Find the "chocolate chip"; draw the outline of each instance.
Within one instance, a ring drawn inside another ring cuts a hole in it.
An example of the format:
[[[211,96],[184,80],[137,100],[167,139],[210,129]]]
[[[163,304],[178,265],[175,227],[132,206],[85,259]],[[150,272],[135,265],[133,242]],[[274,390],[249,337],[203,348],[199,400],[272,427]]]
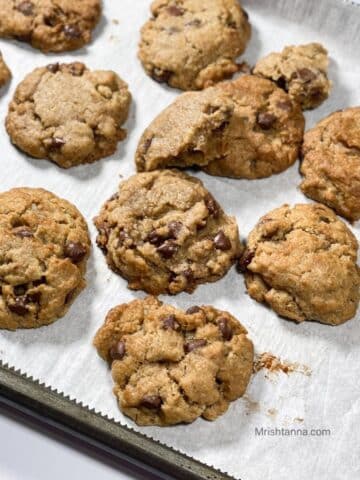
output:
[[[194,283],[194,274],[191,268],[188,268],[182,272],[182,274],[186,279],[189,285],[190,284]]]
[[[287,91],[287,81],[285,77],[284,76],[280,76],[276,81],[275,83],[276,83],[278,87],[286,91]]]
[[[186,315],[187,314],[191,315],[197,313],[201,311],[201,308],[197,306],[191,306],[193,307],[189,307],[186,311]]]
[[[186,23],[185,26],[198,27],[202,24],[201,20],[196,18]]]
[[[66,257],[70,258],[73,263],[79,263],[85,256],[87,252],[87,249],[81,243],[77,242],[69,242],[69,243],[65,245],[64,252]]]
[[[170,259],[177,251],[179,247],[178,246],[175,242],[171,240],[168,240],[165,242],[157,248],[157,250],[162,257],[166,259]]]
[[[22,285],[17,285],[13,287],[13,291],[15,296],[21,296],[25,294],[28,288],[28,285],[26,284],[20,284]]]
[[[30,228],[25,226],[20,226],[22,227],[18,227],[13,230],[15,235],[21,238],[28,238],[33,237],[33,233]]]
[[[58,137],[52,137],[52,138],[47,146],[47,147],[50,152],[54,152],[60,150],[65,144],[66,143],[62,138]]]
[[[162,70],[158,68],[154,68],[151,73],[151,77],[156,81],[160,83],[164,83],[168,82],[171,77],[173,73],[173,72],[165,70]]]
[[[72,289],[74,290],[69,291],[66,296],[65,299],[64,303],[66,304],[70,303],[73,299],[76,292],[76,289]]]
[[[183,226],[183,225],[181,222],[177,221],[173,221],[168,223],[168,226],[170,237],[176,239],[178,236]]]
[[[79,28],[75,25],[64,25],[63,30],[65,36],[71,39],[77,39],[81,38],[81,32]]]
[[[26,301],[29,302],[39,304],[41,299],[41,292],[34,292],[26,295]]]
[[[169,15],[176,16],[182,16],[184,14],[184,10],[174,5],[169,7],[166,10]]]
[[[210,214],[214,216],[216,218],[218,218],[220,213],[220,208],[218,204],[214,198],[210,195],[208,195],[205,199],[205,204]]]
[[[15,298],[14,303],[11,303],[7,304],[9,310],[14,313],[20,316],[25,316],[28,312],[28,310],[26,304],[26,296],[20,296]]]
[[[59,64],[60,63],[52,63],[54,64],[50,64],[46,66],[47,70],[48,70],[52,73],[54,73],[58,72],[60,67]]]
[[[45,276],[41,276],[39,279],[33,280],[32,284],[34,285],[32,286],[38,286],[42,284],[45,284],[46,282],[46,278]]]
[[[260,127],[265,130],[267,130],[271,129],[273,125],[276,121],[277,120],[276,116],[270,113],[266,112],[262,112],[257,115],[257,122]]]
[[[189,353],[193,351],[206,345],[207,343],[208,342],[204,339],[196,339],[184,344],[184,349],[186,353]]]
[[[44,17],[44,21],[45,25],[52,27],[56,26],[59,21],[58,19],[58,15],[54,12],[53,13]]]
[[[147,395],[142,398],[141,402],[141,406],[142,406],[149,409],[157,410],[161,407],[162,401],[161,397],[157,395]]]
[[[71,75],[76,76],[82,76],[86,68],[84,64],[80,62],[74,62],[72,63],[67,65],[68,70]]]
[[[214,238],[214,243],[216,248],[223,251],[226,251],[231,249],[232,245],[229,239],[224,233],[221,229]]]
[[[309,82],[315,79],[316,78],[316,74],[309,69],[307,68],[303,68],[299,70],[298,69],[297,74],[298,78],[305,82]]]
[[[247,270],[247,268],[250,264],[255,255],[254,251],[246,250],[240,259],[238,260],[237,265],[237,271],[240,273],[245,273]]]
[[[224,340],[229,341],[231,340],[233,336],[233,332],[231,327],[229,324],[228,319],[224,318],[226,317],[221,317],[218,321],[218,326]]]
[[[290,112],[292,109],[292,105],[290,101],[280,101],[282,102],[277,102],[276,106],[280,109],[286,111]]]
[[[320,221],[321,221],[325,223],[330,224],[331,222],[329,218],[324,216],[321,216],[319,217]]]
[[[163,320],[163,329],[170,330],[168,329],[177,331],[180,330],[180,326],[176,319],[175,315],[170,315],[164,319]]]
[[[118,199],[119,195],[120,194],[116,193],[112,195],[108,200],[109,201],[113,201],[117,199]]]
[[[31,16],[33,13],[34,4],[32,2],[28,1],[23,1],[15,8],[24,15],[27,16]]]
[[[126,351],[126,349],[125,342],[121,341],[119,341],[119,342],[111,347],[109,351],[109,354],[112,360],[122,360],[125,355]]]
[[[164,237],[160,235],[155,231],[157,230],[153,230],[147,235],[146,240],[147,241],[153,245],[158,246],[162,245],[164,241]]]

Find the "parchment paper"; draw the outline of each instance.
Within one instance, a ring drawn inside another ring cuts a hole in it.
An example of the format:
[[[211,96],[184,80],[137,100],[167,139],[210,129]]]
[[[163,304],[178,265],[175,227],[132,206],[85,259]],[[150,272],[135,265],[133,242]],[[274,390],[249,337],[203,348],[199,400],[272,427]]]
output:
[[[72,54],[46,56],[23,44],[1,40],[0,47],[14,74],[11,85],[0,100],[1,190],[24,185],[46,188],[76,204],[88,220],[93,242],[96,235],[92,222],[101,205],[116,189],[120,174],[126,177],[135,172],[133,157],[140,134],[154,116],[173,100],[179,92],[157,84],[145,75],[136,56],[139,29],[149,14],[149,0],[104,0],[104,17],[90,46]],[[245,398],[233,403],[226,414],[213,423],[199,420],[191,425],[168,428],[140,428],[144,433],[192,456],[244,480],[273,479],[360,479],[359,453],[360,437],[360,315],[341,326],[333,327],[312,323],[298,325],[277,317],[272,311],[250,299],[245,293],[243,278],[233,270],[222,281],[199,287],[193,295],[183,294],[162,299],[180,307],[209,303],[233,313],[247,328],[258,353],[269,351],[286,360],[307,365],[312,371],[311,375],[258,372],[253,378]],[[3,123],[9,102],[18,82],[35,67],[57,61],[84,61],[92,69],[115,69],[129,84],[134,100],[128,125],[128,139],[120,145],[114,156],[91,165],[65,170],[60,169],[50,162],[30,159],[10,145]],[[136,426],[121,414],[112,393],[112,380],[107,367],[97,355],[90,342],[108,310],[115,305],[145,294],[128,290],[124,280],[110,272],[100,251],[94,245],[87,274],[88,286],[72,307],[68,315],[51,326],[29,331],[0,332],[0,358],[80,401],[138,430]],[[317,110],[306,114],[308,128],[324,116],[340,108],[360,104],[360,8],[340,0],[245,0],[244,5],[249,12],[253,30],[251,43],[243,58],[253,64],[261,56],[289,44],[320,41],[329,49],[331,56],[330,76],[334,83],[331,98]],[[197,174],[229,214],[236,215],[243,239],[261,215],[283,203],[308,202],[297,189],[300,179],[297,164],[284,173],[264,180],[252,181],[232,180]],[[320,437],[255,436],[255,428],[328,428],[332,435]],[[359,224],[350,228],[360,237]]]

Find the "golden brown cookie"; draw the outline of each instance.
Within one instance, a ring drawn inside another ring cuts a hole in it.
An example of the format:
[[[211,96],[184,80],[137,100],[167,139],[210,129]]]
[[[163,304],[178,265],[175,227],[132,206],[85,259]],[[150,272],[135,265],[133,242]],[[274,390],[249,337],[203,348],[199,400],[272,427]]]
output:
[[[351,221],[360,220],[360,106],[343,110],[332,114],[321,121],[312,129],[305,133],[303,148],[303,159],[300,170],[304,177],[301,185],[301,189],[305,195],[332,208],[339,214]]]
[[[0,51],[0,88],[1,88],[7,84],[11,78],[11,72],[5,62],[1,53]]]
[[[24,78],[17,88],[6,119],[6,128],[12,142],[20,149],[32,157],[51,160],[64,168],[92,162],[112,154],[116,151],[117,143],[126,137],[126,132],[122,127],[128,116],[131,97],[126,84],[118,75],[111,71],[90,71],[80,62],[66,64],[51,64],[46,67],[38,68]]]
[[[233,81],[225,82],[200,92],[189,92],[181,95],[150,124],[140,139],[136,155],[137,170],[146,171],[174,166],[181,168],[197,166],[212,175],[251,179],[262,178],[281,172],[293,164],[298,157],[304,130],[304,117],[298,104],[292,101],[288,95],[271,81],[250,75],[246,75]]]
[[[29,43],[34,47],[46,52],[60,52],[78,49],[91,41],[91,35],[101,15],[101,0],[0,0],[0,37],[12,38]]]
[[[253,362],[253,345],[246,335],[247,331],[232,315],[209,306],[191,307],[186,312],[161,302],[154,297],[148,297],[143,300],[136,300],[113,308],[108,314],[104,324],[97,333],[94,342],[100,356],[110,364],[115,385],[114,392],[123,413],[131,418],[139,425],[157,425],[162,426],[192,422],[200,416],[208,420],[213,420],[226,412],[230,402],[236,400],[244,394],[252,372]]]
[[[139,57],[146,71],[155,81],[167,83],[171,86],[185,90],[197,90],[211,85],[219,81],[232,76],[238,69],[236,58],[244,51],[250,36],[251,30],[247,14],[241,7],[237,0],[154,0],[151,6],[152,17],[143,27],[141,31],[141,40],[139,48]]]
[[[174,170],[162,170],[134,175],[120,184],[118,192],[105,203],[95,220],[95,224],[99,232],[97,239],[98,246],[103,250],[110,268],[128,280],[130,289],[141,289],[152,294],[168,293],[175,294],[184,291],[191,293],[201,283],[217,281],[225,275],[241,252],[238,230],[235,218],[227,216],[219,205],[199,180]]]
[[[86,263],[90,250],[90,241],[86,223],[79,211],[70,203],[43,189],[27,188],[16,188],[0,194],[0,328],[10,329],[38,327],[49,324],[65,314],[73,301],[85,286],[84,276],[86,268]]]
[[[295,46],[289,46],[279,53],[272,53],[259,61],[255,67],[253,73],[276,82],[278,86],[286,91],[292,99],[300,104],[303,110],[316,108],[328,98],[331,88],[331,83],[328,79],[327,74],[328,66],[329,62],[327,50],[319,43],[308,43],[310,44]]]
[[[358,246],[357,240],[345,224],[328,208],[320,204],[299,204],[292,207],[285,205],[264,215],[248,237],[247,248],[238,264],[239,270],[245,273],[245,278],[248,294],[259,302],[266,303],[279,315],[298,322],[311,320],[333,325],[341,324],[355,316],[360,296],[360,271],[356,263]]]

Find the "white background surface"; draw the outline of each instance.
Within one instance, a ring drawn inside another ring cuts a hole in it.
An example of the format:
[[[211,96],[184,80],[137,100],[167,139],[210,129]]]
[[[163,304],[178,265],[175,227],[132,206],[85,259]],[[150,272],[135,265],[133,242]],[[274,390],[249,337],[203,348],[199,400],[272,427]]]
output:
[[[306,445],[288,438],[276,445],[264,439],[258,444],[256,458],[246,447],[240,451],[248,456],[248,461],[258,468],[258,476],[248,469],[244,479],[261,478],[286,478],[289,474],[284,456],[278,468],[258,463],[258,458],[271,458],[273,449],[277,448],[277,456],[293,440],[294,459],[313,449],[320,455],[330,452],[333,460],[325,464],[309,462],[300,472],[294,464],[292,480],[301,480],[312,473],[316,480],[326,478],[326,472],[346,459],[347,472],[351,472],[354,479],[360,474],[357,453],[346,448],[345,436],[356,438],[352,428],[359,420],[359,410],[354,398],[360,396],[359,386],[353,384],[354,372],[344,370],[341,382],[332,372],[340,355],[347,359],[350,368],[359,338],[359,330],[353,321],[335,330],[319,325],[297,326],[279,319],[244,296],[241,284],[239,294],[252,322],[243,320],[261,351],[268,345],[264,339],[276,331],[273,341],[273,351],[287,358],[311,364],[311,368],[322,370],[327,379],[314,377],[310,380],[300,377],[296,380],[282,379],[275,385],[261,383],[264,408],[274,407],[274,396],[278,405],[284,408],[290,416],[305,416],[308,406],[304,399],[309,389],[318,399],[318,408],[310,412],[319,424],[310,426],[325,426],[322,422],[333,420],[338,430],[333,433],[339,437],[320,441],[313,439]],[[76,177],[79,187],[77,195],[68,194],[69,174],[58,170],[56,177],[52,176],[55,167],[28,160],[9,147],[13,159],[26,170],[37,169],[38,178],[31,178],[31,185],[49,181],[48,188],[72,200],[83,210],[81,194],[92,194],[94,182],[106,189],[100,199],[106,199],[115,188],[118,172],[128,174],[133,170],[124,167],[124,157],[130,163],[139,133],[155,114],[174,97],[175,93],[155,84],[144,76],[132,75],[133,69],[139,69],[135,56],[136,40],[128,41],[123,32],[119,12],[120,27],[112,26],[113,10],[105,23],[100,27],[96,42],[106,39],[108,47],[96,55],[97,43],[75,55],[77,59],[87,61],[88,55],[94,68],[111,67],[115,69],[128,81],[135,96],[137,117],[142,104],[147,104],[150,108],[143,112],[136,133],[129,131],[130,139],[112,159],[79,169]],[[136,478],[127,472],[119,474],[116,470],[36,432],[6,416],[0,416],[0,480],[32,480],[74,478],[99,479]],[[246,409],[246,404],[239,401],[226,415],[214,424],[201,423],[164,432],[164,439],[172,438],[179,448],[185,449],[190,440],[198,440],[194,454],[207,460],[214,458],[221,467],[226,467],[227,459],[222,460],[218,454],[224,449],[234,462],[240,450],[232,449],[231,444],[238,437],[239,429],[243,429],[243,440],[252,431],[249,423],[236,423]],[[268,33],[267,41],[260,40],[259,31],[267,30],[271,21],[252,10],[251,1],[245,1],[255,27],[252,42],[245,57],[253,64],[252,53],[258,56],[292,42],[321,40],[323,35],[281,20],[275,29],[276,35]],[[253,192],[248,183],[216,179],[199,175],[228,211],[238,216],[243,237],[255,222],[246,203]],[[330,71],[338,78],[339,72],[347,76],[346,85],[335,84],[333,99],[308,117],[308,125],[335,109],[343,106],[343,101],[354,103],[359,98],[350,91],[351,85],[359,85],[359,78],[349,60],[351,52],[344,59],[336,38],[325,38],[324,42],[336,59]],[[282,202],[305,201],[296,189],[299,180],[295,166],[284,174],[258,183],[257,192],[263,213]],[[217,306],[237,312],[228,303],[227,293],[240,283],[233,271],[227,278],[215,285],[202,286],[193,299],[180,296],[169,301],[180,306],[193,302],[202,303],[216,294]],[[91,380],[91,369],[101,369],[100,363],[93,356],[89,361],[81,345],[90,339],[93,331],[84,337],[81,330],[85,324],[64,333],[66,318],[50,328],[61,340],[60,347],[68,348],[70,334],[75,335],[72,353],[91,367],[84,380]],[[23,46],[1,42],[1,47],[15,74],[20,68],[16,55],[19,48],[25,53],[34,53],[33,57],[20,66],[25,72],[45,63],[43,56]],[[136,31],[148,14],[143,6],[151,2],[140,0],[135,9],[133,0],[122,0],[122,9],[132,9],[134,16],[128,19],[131,30]],[[124,283],[106,270],[101,254],[95,250],[98,277],[109,278],[108,290],[121,287],[127,301],[135,295],[124,290]],[[22,342],[23,347],[22,365],[26,366],[33,357],[30,343],[24,339],[30,335],[22,333],[16,337],[9,335],[4,336],[9,359],[15,351],[12,339]],[[41,346],[46,344],[56,360],[56,344],[48,340],[43,330],[33,334]],[[112,67],[111,60],[121,42],[127,49],[128,63],[119,61]],[[52,368],[51,379],[61,385],[62,371],[50,363],[42,372],[45,377]],[[241,189],[239,200],[242,210],[240,215],[231,195]],[[21,183],[21,169],[17,178],[5,177],[6,186],[13,186],[14,181]],[[249,394],[256,398],[260,385],[256,381],[251,385]],[[89,285],[88,296],[92,295],[101,285],[98,278],[96,284]],[[297,335],[300,347],[297,351],[288,342]],[[116,410],[112,398],[104,407],[110,413]],[[332,475],[330,480],[351,478],[338,470],[336,477]],[[349,394],[339,403],[335,403],[343,388]],[[20,77],[18,72],[11,86],[7,101]],[[72,315],[81,314],[80,303],[72,309]],[[90,208],[85,211],[89,220],[96,211]],[[76,378],[76,369],[68,372],[68,378]],[[265,422],[267,417],[259,412],[258,422]],[[148,89],[154,90],[155,95],[148,99]],[[103,382],[107,389],[111,388],[111,380]],[[86,184],[87,172],[91,172],[91,181]],[[101,315],[108,307],[105,301],[101,309]],[[257,326],[262,322],[263,339]],[[100,403],[101,398],[94,398],[94,403]],[[220,443],[221,430],[226,430]],[[111,298],[108,303],[113,306],[115,299]],[[278,424],[286,422],[284,418],[278,420]],[[324,365],[319,359],[328,358]],[[106,7],[113,2],[105,0]],[[270,187],[274,197],[269,198]],[[154,430],[151,434],[162,437]],[[330,390],[335,398],[328,396]],[[332,344],[335,335],[338,341]],[[129,128],[133,127],[131,118]],[[2,130],[1,137],[6,138]],[[80,388],[76,393],[83,393]]]

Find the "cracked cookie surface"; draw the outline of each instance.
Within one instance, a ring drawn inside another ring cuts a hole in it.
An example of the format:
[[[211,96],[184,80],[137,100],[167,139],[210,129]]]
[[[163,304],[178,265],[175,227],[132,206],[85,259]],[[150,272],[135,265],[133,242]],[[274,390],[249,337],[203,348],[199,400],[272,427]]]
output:
[[[84,276],[86,268],[86,263],[90,250],[90,241],[86,223],[79,211],[70,203],[43,189],[27,188],[16,188],[0,194],[0,328],[10,329],[38,327],[49,324],[65,314],[73,301],[85,286]]]
[[[132,289],[141,289],[152,294],[168,293],[175,294],[184,291],[191,293],[199,284],[218,280],[224,276],[241,252],[238,230],[235,218],[227,216],[219,205],[199,180],[174,170],[162,170],[134,175],[120,184],[118,193],[107,201],[94,221],[99,233],[97,240],[98,246],[103,250],[110,268],[128,280],[128,286]]]
[[[3,58],[3,57],[0,51],[0,88],[1,88],[6,85],[9,81],[11,77],[11,73]]]
[[[155,119],[145,131],[139,143],[136,156],[138,170],[149,170],[171,166],[184,167],[197,166],[212,175],[251,179],[262,178],[281,172],[294,163],[298,156],[303,136],[305,120],[299,105],[292,101],[288,95],[271,81],[250,75],[246,75],[235,80],[223,83],[202,91],[183,94]]]
[[[156,0],[152,3],[151,10],[153,16],[142,28],[139,49],[139,57],[147,73],[158,82],[167,82],[170,86],[186,90],[198,90],[230,77],[239,70],[235,60],[245,49],[251,33],[251,29],[246,12],[241,8],[237,0]]]
[[[12,38],[29,43],[34,47],[46,52],[60,52],[78,49],[90,42],[92,32],[99,20],[101,13],[101,0],[0,0],[0,37]]]
[[[233,102],[225,95],[220,92],[215,88],[210,87],[200,92],[187,92],[180,95],[172,104],[159,114],[144,132],[139,142],[136,154],[136,163],[138,171],[148,171],[170,167],[177,167],[181,168],[206,165],[209,158],[213,158],[221,155],[223,130],[229,122],[234,110]]]
[[[327,51],[320,43],[311,43],[306,45],[292,46],[285,47],[283,51],[279,53],[272,53],[259,61],[255,67],[253,73],[274,81],[279,87],[284,89],[294,101],[298,102],[304,110],[316,108],[328,98],[331,88],[331,83],[328,78],[327,74],[329,61]]]
[[[305,133],[303,148],[303,159],[300,170],[304,178],[301,184],[301,189],[305,195],[332,208],[339,214],[351,221],[356,221],[360,219],[360,106],[343,110],[332,114],[321,121],[312,129]]]
[[[131,418],[139,425],[157,425],[162,426],[192,422],[200,416],[208,420],[213,420],[225,413],[230,403],[243,395],[250,379],[253,365],[253,345],[246,335],[247,331],[232,315],[209,306],[191,307],[186,312],[161,302],[152,296],[142,300],[136,300],[113,308],[108,314],[104,324],[97,333],[94,342],[100,356],[111,365],[112,374],[115,385],[114,392],[123,413]]]
[[[357,263],[358,243],[351,231],[329,208],[320,204],[299,204],[292,207],[285,205],[264,215],[248,237],[247,248],[238,264],[239,270],[245,273],[245,281],[249,295],[259,302],[266,303],[279,315],[299,322],[311,320],[333,325],[341,324],[355,316],[360,296],[360,272]]]
[[[126,137],[126,132],[121,126],[127,119],[131,98],[126,83],[111,71],[90,71],[80,62],[66,64],[51,64],[46,67],[37,68],[22,81],[17,88],[6,119],[6,129],[13,143],[30,156],[41,159],[49,159],[64,168],[92,162],[112,154],[116,151],[117,143]]]

